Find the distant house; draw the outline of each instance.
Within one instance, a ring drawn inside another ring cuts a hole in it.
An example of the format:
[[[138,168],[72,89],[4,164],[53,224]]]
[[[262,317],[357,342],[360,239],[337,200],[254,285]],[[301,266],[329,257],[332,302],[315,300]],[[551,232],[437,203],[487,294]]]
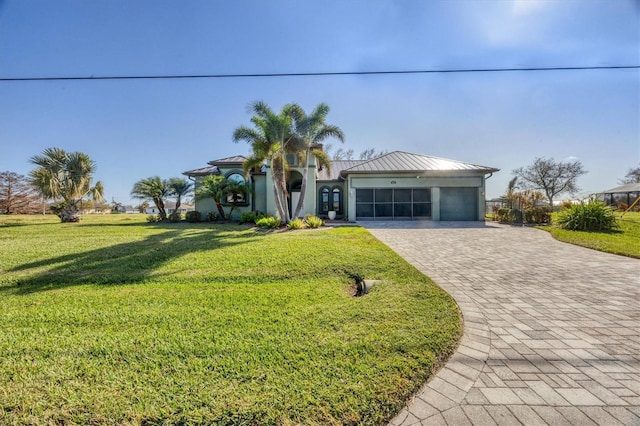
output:
[[[624,207],[625,209],[632,205],[640,196],[640,183],[630,183],[606,190],[602,192],[599,198],[605,202],[605,204],[618,207]]]
[[[371,160],[338,160],[332,161],[330,170],[318,168],[312,158],[307,175],[316,177],[308,180],[302,216],[309,214],[325,218],[334,210],[337,218],[351,221],[372,220],[414,220],[418,219],[438,221],[471,221],[484,220],[485,208],[485,178],[499,169],[430,156],[395,151]],[[202,168],[186,171],[182,173],[194,180],[197,187],[203,177],[211,174],[224,176],[228,179],[247,179],[255,191],[237,211],[257,211],[273,215],[277,212],[273,193],[271,171],[268,164],[260,171],[245,177],[242,167],[245,156],[235,156],[212,161]],[[293,158],[289,158],[290,168],[288,181],[289,209],[295,208],[299,199],[304,166],[295,163]],[[195,209],[204,215],[216,209],[212,199],[196,200]]]
[[[187,211],[191,211],[195,210],[195,205],[191,203],[184,202],[180,204],[179,213],[183,214],[187,212]],[[164,203],[166,214],[168,215],[172,214],[175,210],[176,203],[172,201],[167,201]],[[145,214],[158,214],[159,212],[155,205],[151,205],[145,209]]]

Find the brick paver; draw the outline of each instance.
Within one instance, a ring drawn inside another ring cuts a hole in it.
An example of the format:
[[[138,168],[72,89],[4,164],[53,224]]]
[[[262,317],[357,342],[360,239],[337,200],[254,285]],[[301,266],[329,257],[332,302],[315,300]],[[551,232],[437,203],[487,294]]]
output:
[[[465,323],[464,334],[458,349],[445,366],[390,423],[395,426],[443,424],[449,425],[538,424],[567,425],[640,425],[640,260],[607,254],[555,241],[548,233],[531,228],[506,226],[490,223],[448,223],[426,222],[396,223],[362,222],[363,226],[451,294],[460,307]]]

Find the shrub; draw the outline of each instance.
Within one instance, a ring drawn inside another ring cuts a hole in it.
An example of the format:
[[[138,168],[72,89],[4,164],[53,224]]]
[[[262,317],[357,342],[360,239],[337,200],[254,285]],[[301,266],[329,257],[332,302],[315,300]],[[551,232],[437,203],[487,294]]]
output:
[[[175,211],[170,214],[169,219],[172,222],[180,222],[182,219],[182,217],[181,213]]]
[[[155,215],[151,214],[146,217],[146,221],[149,223],[151,223],[160,222],[161,220],[159,215]]]
[[[497,215],[497,220],[501,223],[522,223],[523,216],[520,210],[508,208],[504,207],[499,209]]]
[[[302,229],[306,227],[306,226],[305,222],[301,219],[297,218],[292,220],[287,224],[287,228],[291,230],[300,229]]]
[[[316,216],[309,216],[305,218],[304,222],[305,222],[307,227],[312,228],[317,228],[323,226],[324,226],[324,221],[318,217]]]
[[[187,211],[185,217],[187,221],[192,223],[199,222],[201,221],[202,217],[201,213],[198,211]]]
[[[277,228],[279,227],[281,222],[280,218],[275,217],[271,216],[265,216],[258,219],[257,219],[255,223],[258,227],[263,228],[271,228],[269,229]]]
[[[524,220],[528,223],[540,224],[551,223],[551,209],[548,207],[530,207],[524,210]]]
[[[592,200],[586,203],[582,202],[578,204],[574,204],[570,207],[563,210],[558,214],[557,223],[561,228],[570,230],[591,231],[608,231],[619,227],[613,209],[598,201]]]
[[[216,212],[212,211],[211,211],[207,213],[206,219],[207,221],[212,222],[216,221],[218,219],[218,215]]]
[[[259,212],[248,211],[246,212],[242,212],[240,216],[240,223],[256,223],[257,220],[264,216]]]

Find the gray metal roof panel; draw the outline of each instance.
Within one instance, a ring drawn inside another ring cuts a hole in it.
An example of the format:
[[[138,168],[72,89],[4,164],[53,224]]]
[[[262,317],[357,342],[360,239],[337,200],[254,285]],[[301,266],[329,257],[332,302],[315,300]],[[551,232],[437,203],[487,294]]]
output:
[[[413,172],[436,171],[479,171],[487,173],[498,171],[498,169],[464,162],[436,157],[410,153],[399,151],[394,151],[371,160],[365,161],[351,167],[343,169],[343,172],[348,173],[385,172]]]
[[[246,159],[247,158],[241,155],[237,155],[237,156],[228,157],[211,161],[207,163],[211,165],[226,164],[242,164]]]
[[[317,173],[317,180],[324,181],[337,180],[342,170],[355,166],[364,162],[366,160],[331,160],[331,169],[330,174],[325,167]]]
[[[640,192],[640,183],[632,183],[623,185],[607,190],[603,191],[603,193],[615,193],[636,192]]]
[[[217,166],[209,166],[201,168],[183,172],[182,174],[184,175],[191,176],[202,176],[214,174],[220,174],[220,172]]]

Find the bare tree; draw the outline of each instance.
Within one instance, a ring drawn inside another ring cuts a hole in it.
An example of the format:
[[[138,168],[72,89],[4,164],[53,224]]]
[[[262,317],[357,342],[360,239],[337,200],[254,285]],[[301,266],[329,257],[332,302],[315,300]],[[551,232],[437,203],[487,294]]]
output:
[[[333,148],[332,144],[325,144],[324,149],[325,153],[333,160],[355,160],[355,153],[353,149],[348,149],[340,148],[333,152]],[[360,152],[359,157],[360,160],[370,160],[379,157],[388,153],[387,149],[378,151],[374,148],[367,148]]]
[[[640,164],[639,166],[634,168],[630,168],[623,179],[619,180],[619,184],[623,184],[640,183]]]
[[[386,150],[382,150],[378,151],[377,152],[375,148],[369,148],[362,151],[359,156],[361,160],[369,160],[377,158],[388,153],[388,151]]]
[[[0,173],[0,213],[9,214],[19,213],[20,214],[29,214],[38,212],[41,203],[40,198],[35,188],[29,184],[26,177],[14,172],[6,171]]]
[[[520,185],[525,188],[530,189],[535,189],[543,191],[548,199],[552,207],[554,197],[564,193],[573,194],[579,191],[577,184],[577,178],[586,173],[581,162],[579,160],[567,162],[557,162],[552,158],[548,159],[542,158],[536,158],[531,165],[513,170],[513,174],[520,179]]]

